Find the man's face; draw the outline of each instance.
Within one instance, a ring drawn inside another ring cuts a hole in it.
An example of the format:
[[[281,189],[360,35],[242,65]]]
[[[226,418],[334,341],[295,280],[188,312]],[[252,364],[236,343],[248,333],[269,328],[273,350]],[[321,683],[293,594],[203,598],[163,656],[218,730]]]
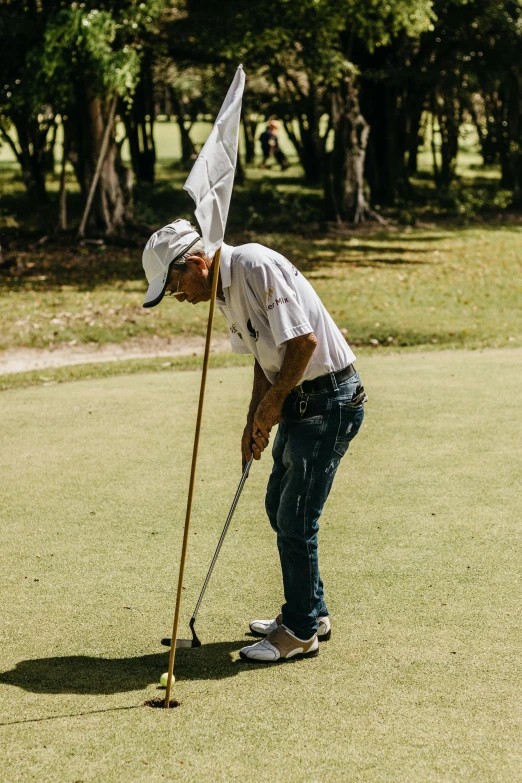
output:
[[[185,261],[186,267],[186,271],[180,271],[174,265],[171,269],[166,289],[166,291],[174,293],[176,299],[181,302],[186,301],[195,304],[202,302],[209,301],[211,297],[212,283],[209,277],[209,270],[205,261],[201,256],[190,256]]]

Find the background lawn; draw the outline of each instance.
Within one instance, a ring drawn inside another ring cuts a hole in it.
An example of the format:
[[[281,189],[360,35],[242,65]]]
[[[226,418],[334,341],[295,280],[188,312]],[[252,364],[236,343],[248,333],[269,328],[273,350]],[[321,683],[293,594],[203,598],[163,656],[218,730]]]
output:
[[[420,166],[410,202],[403,201],[387,215],[391,220],[386,229],[372,224],[354,231],[323,224],[321,188],[304,183],[298,164],[283,172],[247,166],[243,184],[236,180],[226,241],[236,244],[257,241],[281,251],[307,275],[351,344],[378,350],[522,346],[522,262],[519,215],[502,210],[505,200],[498,181],[499,171],[480,168],[476,132],[468,127],[461,136],[458,163],[459,180],[445,194],[437,193],[427,176],[431,166],[431,140],[428,133],[419,157]],[[49,203],[36,205],[27,196],[17,167],[10,159],[5,144],[0,151],[1,224],[3,253],[0,265],[0,351],[18,347],[49,348],[60,345],[117,343],[205,334],[207,306],[181,307],[172,302],[151,310],[141,308],[146,286],[140,256],[149,232],[178,216],[193,219],[193,203],[182,188],[188,172],[179,169],[179,131],[176,123],[156,122],[155,129],[158,157],[154,188],[142,184],[136,188],[136,217],[143,232],[119,239],[119,244],[78,245],[73,231],[83,206],[77,184],[69,171],[70,234],[56,235],[58,173],[48,176]],[[192,134],[198,145],[202,144],[211,125],[202,122],[194,124]],[[215,332],[226,334],[226,321],[216,317]],[[0,378],[0,388],[10,385]],[[59,142],[55,154],[61,155]]]
[[[305,273],[351,344],[377,348],[487,347],[522,346],[522,255],[518,225],[461,228],[401,229],[303,235],[279,232],[236,232],[227,239],[231,242],[259,241],[283,253]],[[49,347],[74,341],[81,343],[120,342],[134,338],[158,336],[162,338],[206,333],[207,305],[188,306],[169,300],[160,307],[147,310],[141,307],[146,287],[141,262],[141,248],[125,250],[110,248],[39,248],[33,244],[15,256],[20,267],[0,277],[0,350],[15,347]],[[226,334],[226,321],[218,314],[215,320],[216,333]]]
[[[5,783],[246,780],[276,776],[281,780],[425,783],[515,781],[522,776],[520,577],[520,494],[522,419],[520,415],[520,350],[441,352],[361,357],[358,366],[370,396],[365,424],[342,465],[321,526],[322,567],[333,623],[333,635],[317,659],[272,667],[244,665],[236,659],[251,618],[273,615],[282,599],[273,537],[263,513],[263,493],[271,460],[264,459],[251,474],[196,625],[204,647],[178,652],[175,694],[182,706],[167,712],[142,706],[160,693],[157,684],[167,665],[167,654],[158,642],[171,626],[199,377],[199,372],[151,374],[5,392],[1,453],[2,673],[0,677],[2,779]],[[250,386],[249,367],[211,370],[183,604],[183,636],[239,478],[239,443]]]

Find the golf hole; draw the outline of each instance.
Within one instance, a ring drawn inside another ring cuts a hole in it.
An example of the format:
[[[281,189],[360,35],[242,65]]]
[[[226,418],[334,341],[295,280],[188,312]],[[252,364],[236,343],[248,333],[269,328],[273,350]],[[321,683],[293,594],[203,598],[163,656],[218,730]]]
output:
[[[165,699],[154,699],[146,701],[144,706],[147,706],[153,708],[165,708]],[[174,708],[180,706],[181,703],[176,700],[170,700],[169,704],[169,708]]]

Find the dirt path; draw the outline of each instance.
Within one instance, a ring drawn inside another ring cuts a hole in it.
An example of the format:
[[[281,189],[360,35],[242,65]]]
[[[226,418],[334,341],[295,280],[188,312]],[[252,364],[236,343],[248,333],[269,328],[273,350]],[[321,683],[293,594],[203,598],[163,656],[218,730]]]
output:
[[[89,344],[74,346],[62,346],[51,349],[10,349],[0,354],[0,375],[49,368],[97,362],[108,362],[135,358],[166,357],[203,354],[205,341],[203,337],[181,337],[169,340],[142,338],[118,344]],[[228,337],[216,337],[212,339],[211,352],[230,351],[230,343]]]

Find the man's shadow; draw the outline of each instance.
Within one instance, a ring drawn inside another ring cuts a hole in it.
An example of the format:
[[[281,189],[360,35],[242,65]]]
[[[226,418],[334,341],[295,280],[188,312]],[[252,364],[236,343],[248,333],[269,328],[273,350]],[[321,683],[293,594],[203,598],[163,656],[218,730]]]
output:
[[[139,690],[158,682],[160,677],[168,668],[169,651],[159,653],[127,658],[100,658],[81,655],[22,660],[12,669],[0,674],[0,683],[17,686],[34,693],[73,694],[112,694]],[[206,644],[198,648],[179,649],[176,654],[175,674],[177,680],[213,680],[236,676],[241,667],[240,661],[232,661],[230,654],[245,644],[244,640]]]

